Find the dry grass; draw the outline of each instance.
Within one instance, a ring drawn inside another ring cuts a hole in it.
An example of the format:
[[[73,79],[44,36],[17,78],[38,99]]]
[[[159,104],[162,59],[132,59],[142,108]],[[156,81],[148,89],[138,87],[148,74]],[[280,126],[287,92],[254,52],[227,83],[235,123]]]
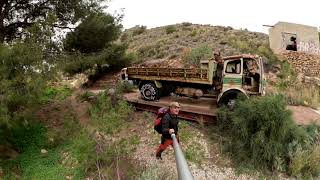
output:
[[[289,173],[294,176],[297,176],[310,177],[319,175],[320,171],[320,145],[316,145],[315,147],[310,150],[298,151],[295,153],[293,158],[289,166]]]
[[[317,108],[320,107],[320,89],[319,87],[296,84],[296,85],[289,87],[281,91],[281,93],[282,93],[286,96],[288,104],[295,105],[302,105],[309,106],[313,108]]]

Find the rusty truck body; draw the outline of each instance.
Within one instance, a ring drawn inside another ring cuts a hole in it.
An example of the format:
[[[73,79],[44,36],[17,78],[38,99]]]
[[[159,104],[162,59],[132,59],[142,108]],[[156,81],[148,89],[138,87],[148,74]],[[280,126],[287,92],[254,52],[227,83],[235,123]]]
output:
[[[243,54],[232,56],[223,57],[217,58],[217,57],[207,60],[200,61],[200,68],[163,68],[133,67],[123,68],[121,74],[123,80],[130,80],[139,87],[141,97],[145,100],[151,101],[156,100],[173,92],[173,93],[196,97],[206,96],[207,97],[215,97],[219,105],[231,103],[241,94],[247,97],[254,95],[260,96],[265,95],[266,82],[263,71],[264,72],[262,60],[259,56]]]

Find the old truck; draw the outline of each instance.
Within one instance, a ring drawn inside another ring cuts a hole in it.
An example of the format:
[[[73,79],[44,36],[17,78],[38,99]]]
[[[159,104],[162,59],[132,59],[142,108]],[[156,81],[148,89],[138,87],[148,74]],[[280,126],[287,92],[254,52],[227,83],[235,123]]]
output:
[[[262,61],[261,57],[254,55],[243,54],[232,56],[222,57],[216,54],[214,58],[207,60],[200,61],[200,68],[162,68],[140,67],[133,67],[123,68],[121,74],[123,80],[129,80],[139,87],[142,99],[149,101],[153,101],[158,99],[162,96],[165,96],[174,93],[182,95],[191,96],[198,98],[202,96],[215,98],[215,99],[219,105],[224,104],[229,105],[234,103],[236,98],[242,95],[246,97],[253,96],[253,95],[260,96],[265,95],[266,83]]]

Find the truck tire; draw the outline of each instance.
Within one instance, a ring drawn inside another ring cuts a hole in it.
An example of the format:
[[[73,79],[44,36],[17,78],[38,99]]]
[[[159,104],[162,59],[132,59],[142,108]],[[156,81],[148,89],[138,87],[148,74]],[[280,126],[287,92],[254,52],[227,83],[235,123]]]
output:
[[[224,105],[230,109],[230,110],[234,109],[235,103],[236,103],[237,95],[238,94],[231,94],[233,95],[226,96],[221,99],[218,104],[219,108],[220,107]]]
[[[248,97],[243,94],[243,93],[239,91],[234,91],[232,90],[228,92],[223,95],[218,103],[219,108],[220,107],[224,105],[230,109],[231,110],[233,110],[235,106],[236,102],[239,97]]]
[[[160,93],[159,89],[154,85],[156,84],[150,83],[146,83],[141,86],[140,91],[142,99],[149,101],[151,101],[158,100],[160,97]]]

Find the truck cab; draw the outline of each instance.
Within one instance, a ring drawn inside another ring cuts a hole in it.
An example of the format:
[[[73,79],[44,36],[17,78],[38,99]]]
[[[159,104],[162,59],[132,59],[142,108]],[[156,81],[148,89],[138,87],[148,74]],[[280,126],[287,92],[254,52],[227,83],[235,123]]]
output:
[[[266,80],[264,74],[263,63],[261,57],[253,55],[244,55],[237,56],[231,56],[223,58],[224,60],[224,66],[222,74],[222,89],[218,97],[218,102],[224,104],[228,104],[228,102],[236,98],[239,94],[243,94],[247,97],[254,95],[263,96],[265,95],[265,88]]]

